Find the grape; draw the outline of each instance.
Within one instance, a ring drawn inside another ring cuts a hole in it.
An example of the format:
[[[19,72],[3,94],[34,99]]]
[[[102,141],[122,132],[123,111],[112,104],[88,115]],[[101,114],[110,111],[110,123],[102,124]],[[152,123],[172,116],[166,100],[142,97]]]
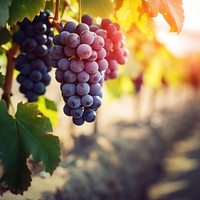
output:
[[[89,81],[90,77],[90,75],[85,71],[81,71],[83,72],[78,73],[77,78],[79,82],[85,82]]]
[[[72,108],[70,111],[70,115],[74,118],[80,118],[83,114],[83,109],[80,107],[76,108]]]
[[[93,20],[90,16],[86,16],[81,19],[85,21],[79,24],[72,22],[67,22],[61,29],[60,33],[54,36],[53,40],[54,46],[50,49],[50,53],[51,61],[52,66],[56,68],[55,72],[55,76],[56,80],[60,83],[60,88],[62,92],[62,96],[65,103],[63,111],[67,116],[71,116],[73,123],[80,126],[85,122],[93,122],[96,117],[95,111],[99,108],[102,103],[101,99],[102,97],[102,93],[101,88],[103,84],[104,80],[104,71],[108,68],[108,63],[106,59],[106,51],[103,47],[105,43],[103,39],[107,37],[107,33],[104,29],[99,30],[97,34],[91,31],[91,25],[96,30],[100,29],[100,26],[97,24],[92,24]]]
[[[93,103],[91,107],[90,108],[94,109],[92,110],[96,110],[102,105],[102,101],[101,97],[97,96],[93,96]]]
[[[89,108],[87,109],[85,109],[84,112],[83,117],[86,122],[93,122],[94,121],[96,117],[96,113],[93,109]]]
[[[98,70],[97,72],[91,75],[89,81],[91,83],[97,83],[101,80],[101,76],[102,76],[100,72]]]
[[[81,72],[84,68],[84,62],[81,60],[77,58],[75,58],[71,60],[70,64],[70,68],[72,72],[77,73]]]
[[[83,44],[86,44],[91,45],[94,41],[94,34],[88,30],[84,30],[86,31],[81,32],[80,38],[80,42]]]
[[[77,25],[76,29],[76,33],[79,35],[84,31],[89,30],[89,26],[88,25],[84,23],[81,23]]]
[[[70,112],[71,108],[67,105],[69,104],[65,104],[64,108],[63,106],[63,111],[67,116],[71,116]]]
[[[74,83],[75,82],[77,78],[75,73],[74,73],[70,70],[66,70],[64,73],[63,77],[65,81],[66,82],[70,83]]]
[[[37,46],[37,42],[33,39],[32,38],[28,38],[23,42],[22,47],[24,50],[24,51],[29,52],[34,51],[35,50]]]
[[[99,67],[96,61],[91,61],[93,62],[86,62],[85,65],[85,71],[89,73],[89,74],[93,74],[97,72]]]
[[[71,33],[75,33],[76,31],[77,24],[75,22],[69,21],[71,22],[67,22],[65,26],[63,27],[61,31],[67,31]]]
[[[67,70],[68,68],[69,70],[70,63],[68,59],[64,58],[61,59],[56,63],[58,67],[58,69],[62,70],[63,71]]]
[[[64,52],[62,46],[58,45],[56,45],[52,47],[49,52],[51,57],[56,60],[58,60],[64,57]]]
[[[37,98],[38,94],[30,90],[22,93],[25,93],[26,98],[30,101],[28,102],[32,102],[37,101]]]
[[[35,34],[34,30],[34,26],[30,24],[26,26],[25,29],[25,34],[30,37],[33,37]]]
[[[36,33],[41,34],[45,33],[47,30],[47,25],[42,22],[38,22],[40,23],[36,23],[34,26],[34,29]]]
[[[103,71],[107,69],[108,67],[108,61],[106,59],[102,59],[97,61],[99,68],[100,71]]]
[[[101,27],[104,29],[106,29],[111,22],[112,24],[112,22],[109,18],[106,18],[102,19],[101,23]]]
[[[76,53],[76,49],[75,48],[71,48],[67,46],[64,47],[64,52],[65,56],[67,56],[69,58],[75,55]]]
[[[74,118],[74,116],[72,119],[73,123],[79,126],[83,125],[84,123],[84,118],[82,117],[78,118]]]
[[[82,96],[81,99],[81,105],[85,107],[89,107],[92,106],[93,102],[93,97],[90,95],[84,95],[86,96]]]
[[[22,64],[21,67],[20,72],[21,70],[21,75],[28,75],[29,74],[31,70],[31,66],[29,64],[25,63],[26,64]]]
[[[39,57],[43,57],[47,55],[48,54],[48,50],[47,46],[43,44],[43,45],[38,46],[36,49],[35,54]]]
[[[76,94],[76,88],[75,84],[70,83],[66,83],[62,86],[61,91],[62,89],[62,95],[66,97],[69,97]]]
[[[90,26],[91,24],[92,26],[93,20],[92,16],[88,15],[84,15],[83,17],[82,15],[82,19],[81,17],[82,22]]]
[[[71,34],[67,31],[63,31],[58,35],[55,36],[58,37],[59,42],[65,45],[66,43],[67,45],[67,37]],[[55,44],[55,43],[54,42],[54,44]]]
[[[77,54],[80,58],[84,59],[88,59],[92,54],[92,48],[87,44],[80,44],[77,49]]]
[[[33,88],[34,84],[33,81],[29,80],[31,79],[26,78],[23,82],[22,85],[25,89],[29,90]]]
[[[58,82],[62,83],[63,81],[64,72],[61,70],[57,68],[55,72],[55,77]]]
[[[66,39],[66,43],[69,47],[74,48],[76,48],[80,43],[80,38],[78,34],[74,33],[70,33],[67,37]]]
[[[47,41],[47,36],[44,34],[38,34],[37,36],[36,34],[34,38],[38,45],[41,45],[46,43]]]
[[[76,91],[78,95],[83,96],[88,94],[90,90],[90,86],[86,83],[78,83],[76,87]]]
[[[44,94],[46,89],[45,90],[45,86],[44,83],[40,82],[36,82],[38,83],[35,83],[33,87],[33,91],[37,93],[38,94]]]
[[[98,95],[101,91],[101,85],[99,83],[95,83],[90,85],[90,90],[89,94],[95,96],[93,95]]]
[[[51,78],[48,73],[52,68],[50,65],[49,47],[52,47],[53,33],[54,30],[48,19],[50,13],[46,11],[41,11],[39,15],[35,16],[35,18],[31,21],[26,18],[21,22],[18,22],[19,28],[20,29],[13,34],[13,41],[17,43],[20,47],[20,52],[18,56],[17,56],[15,68],[19,71],[19,75],[17,77],[17,81],[19,82],[20,86],[19,90],[25,95],[29,102],[36,101],[39,95],[43,95],[46,90],[46,86],[50,84]],[[60,58],[61,54],[64,55],[64,52],[59,52],[59,47],[55,47],[51,53],[54,54],[55,58],[54,66],[57,65],[56,59]]]
[[[70,97],[67,99],[67,102],[70,108],[79,108],[77,107],[81,106],[81,101],[79,96],[75,95]]]
[[[41,80],[42,78],[42,73],[41,72],[37,70],[32,70],[34,71],[31,71],[30,75],[30,79],[33,81],[37,82]]]
[[[94,37],[94,41],[91,46],[92,46],[92,48],[96,50],[101,50],[99,49],[103,48],[104,44],[105,44],[104,40],[101,36],[97,35]]]

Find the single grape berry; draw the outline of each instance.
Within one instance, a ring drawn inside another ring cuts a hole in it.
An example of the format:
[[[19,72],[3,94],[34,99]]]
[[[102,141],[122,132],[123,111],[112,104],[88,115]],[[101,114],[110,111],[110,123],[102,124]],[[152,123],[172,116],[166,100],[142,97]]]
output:
[[[51,78],[49,74],[47,73],[51,71],[49,49],[52,45],[53,37],[53,26],[49,23],[48,18],[50,15],[50,13],[46,11],[41,11],[37,17],[36,15],[32,22],[26,18],[21,22],[18,23],[20,29],[14,33],[13,37],[13,41],[19,44],[21,51],[16,60],[16,64],[15,68],[20,72],[17,78],[17,80],[20,85],[20,92],[24,93],[25,97],[30,101],[28,102],[37,101],[39,95],[43,95],[46,90],[46,86],[50,84]]]

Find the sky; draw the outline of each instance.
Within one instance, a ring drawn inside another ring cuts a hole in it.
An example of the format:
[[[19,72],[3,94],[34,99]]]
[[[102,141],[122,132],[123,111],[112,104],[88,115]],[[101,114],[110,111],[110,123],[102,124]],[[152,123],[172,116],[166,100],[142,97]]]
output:
[[[165,44],[169,50],[173,52],[176,56],[181,57],[193,52],[200,51],[200,1],[198,0],[183,0],[183,4],[184,14],[185,18],[182,31],[179,34],[170,32],[170,27],[161,15],[158,16],[154,19],[157,25],[157,35],[158,39],[160,42]]]

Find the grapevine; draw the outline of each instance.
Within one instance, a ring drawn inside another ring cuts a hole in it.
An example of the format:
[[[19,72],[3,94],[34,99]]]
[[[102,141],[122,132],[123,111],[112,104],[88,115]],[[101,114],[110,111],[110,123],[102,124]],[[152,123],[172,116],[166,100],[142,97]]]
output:
[[[97,120],[97,112],[103,104],[103,98],[106,98],[106,94],[103,94],[103,86],[112,80],[119,77],[119,68],[127,63],[129,51],[126,45],[126,37],[134,26],[138,25],[135,21],[140,21],[140,17],[144,14],[154,17],[160,12],[170,25],[172,31],[180,32],[182,27],[183,17],[181,11],[181,18],[173,16],[177,9],[182,6],[177,5],[175,11],[169,2],[167,9],[162,3],[158,8],[155,3],[149,3],[145,0],[145,8],[141,9],[141,1],[136,1],[134,8],[130,6],[130,11],[136,14],[127,18],[125,14],[124,8],[128,4],[132,5],[132,1],[128,0],[124,0],[119,2],[112,1],[108,1],[109,6],[104,8],[98,8],[101,1],[94,1],[92,5],[92,10],[85,2],[80,0],[70,1],[60,1],[32,0],[28,1],[20,0],[3,1],[0,5],[1,14],[0,23],[0,55],[6,63],[2,62],[0,68],[4,72],[0,72],[0,87],[2,90],[2,97],[0,101],[0,166],[4,171],[0,175],[0,195],[8,190],[15,194],[23,194],[31,184],[31,171],[27,164],[27,160],[31,157],[36,164],[43,163],[45,171],[52,174],[60,162],[60,141],[58,137],[52,134],[54,128],[51,117],[58,112],[56,103],[46,98],[46,92],[47,88],[52,82],[52,77],[58,82],[58,88],[64,104],[63,109],[64,114],[70,117],[73,123],[78,126],[82,126],[85,123],[91,123]],[[16,91],[12,87],[12,82],[15,78],[17,82],[16,86],[19,92],[23,94],[25,98],[16,103],[12,101]],[[142,83],[141,76],[137,81],[139,90]],[[129,31],[123,27],[127,20]],[[54,77],[50,75],[55,71]],[[109,8],[113,9],[108,13]],[[120,18],[123,14],[124,13],[124,17]]]

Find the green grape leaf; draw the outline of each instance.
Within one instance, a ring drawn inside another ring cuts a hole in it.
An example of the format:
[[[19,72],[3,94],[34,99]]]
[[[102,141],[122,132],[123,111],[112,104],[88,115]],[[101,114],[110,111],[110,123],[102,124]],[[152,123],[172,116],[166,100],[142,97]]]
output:
[[[6,0],[8,1],[2,0],[0,0],[0,27],[4,27],[9,17],[9,7],[11,4],[12,0]]]
[[[11,36],[10,32],[5,28],[4,28],[0,30],[0,45],[4,44],[8,42],[10,40]]]
[[[110,15],[114,14],[115,7],[115,3],[110,0],[103,0],[99,1],[93,0],[94,1],[89,0],[86,0],[82,1],[82,2],[81,6],[84,12],[87,13],[91,14],[91,15],[96,17],[98,16],[103,17],[101,18],[108,17]]]
[[[33,20],[35,16],[35,15],[39,14],[40,10],[43,10],[45,7],[45,0],[13,0],[10,8],[9,11],[10,14],[8,22],[11,26],[15,24],[19,21],[22,21],[26,16],[29,20]]]
[[[2,88],[4,83],[5,76],[0,72],[0,88]]]
[[[38,108],[39,111],[43,114],[49,118],[54,128],[57,125],[58,121],[58,116],[57,107],[55,103],[55,102],[52,101],[48,99],[43,96],[40,96],[38,102],[37,102],[39,107]]]
[[[0,103],[0,159],[4,167],[4,173],[0,180],[3,183],[8,186],[11,192],[17,194],[23,194],[24,191],[27,190],[30,185],[31,179],[31,173],[26,164],[27,158],[31,155],[36,163],[42,161],[45,167],[45,171],[51,174],[55,169],[60,161],[60,150],[59,141],[58,137],[46,133],[52,131],[52,127],[50,122],[47,117],[38,115],[37,105],[33,103],[19,103],[17,107],[17,111],[14,117],[7,112],[6,103],[2,100]]]

